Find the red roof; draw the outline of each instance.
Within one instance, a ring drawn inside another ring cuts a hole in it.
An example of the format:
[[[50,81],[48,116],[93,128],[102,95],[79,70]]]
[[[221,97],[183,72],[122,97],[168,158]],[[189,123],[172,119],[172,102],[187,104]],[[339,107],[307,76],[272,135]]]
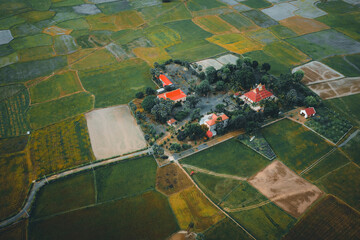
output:
[[[156,97],[161,98],[166,100],[167,99],[169,99],[175,101],[176,101],[185,97],[186,97],[186,95],[181,89],[177,89],[170,92],[168,92],[161,94],[160,94]]]
[[[307,115],[307,116],[311,116],[315,114],[316,112],[314,108],[315,107],[310,107],[305,109],[304,109]]]
[[[270,97],[274,95],[266,89],[264,85],[263,87],[260,83],[258,86],[258,87],[253,90],[246,93],[244,95],[248,98],[253,102],[258,102],[262,100]]]
[[[207,131],[206,135],[209,139],[210,138],[214,135],[213,134],[210,130],[208,131]]]
[[[163,87],[167,86],[168,85],[172,85],[173,84],[165,75],[161,74],[159,77],[160,81],[162,81],[163,85]]]
[[[224,114],[220,115],[222,116],[218,116],[216,114],[212,114],[211,119],[205,122],[210,126],[211,126],[215,125],[217,121],[220,121],[220,120],[216,120],[220,117],[221,117],[221,122],[222,121],[226,120],[227,118],[228,120],[228,116]]]
[[[173,118],[169,120],[166,122],[170,125],[171,125],[177,121]]]

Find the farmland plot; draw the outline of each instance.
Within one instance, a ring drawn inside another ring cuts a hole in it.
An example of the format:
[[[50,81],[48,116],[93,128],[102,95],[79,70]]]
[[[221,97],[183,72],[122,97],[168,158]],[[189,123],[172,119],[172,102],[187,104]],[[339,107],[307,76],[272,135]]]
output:
[[[250,184],[260,191],[263,194],[277,205],[293,216],[298,217],[305,212],[307,208],[311,206],[317,199],[321,197],[322,193],[320,189],[298,176],[282,163],[278,161],[275,161],[264,169],[248,180]]]
[[[278,21],[294,16],[294,11],[298,10],[298,8],[296,6],[292,5],[289,3],[282,3],[275,5],[272,7],[261,10],[262,12],[266,14],[273,19],[277,21]]]
[[[274,20],[262,12],[257,10],[250,10],[252,11],[248,11],[241,13],[253,21],[259,26],[265,28],[275,25],[278,25],[278,23]]]
[[[238,32],[237,29],[217,16],[206,16],[202,17],[194,18],[193,21],[194,22],[198,25],[205,30],[214,34],[222,34],[227,33]]]
[[[223,35],[215,35],[207,39],[207,40],[220,46],[230,51],[240,54],[257,50],[261,50],[264,46],[262,44],[250,39],[242,34],[225,34]]]
[[[92,146],[96,159],[104,159],[125,154],[126,153],[133,152],[145,148],[147,145],[142,132],[138,125],[136,123],[129,109],[126,105],[120,106],[96,110],[86,114],[86,117]]]
[[[224,20],[237,28],[238,30],[243,31],[247,31],[255,29],[259,27],[247,18],[239,13],[233,12],[229,13],[220,15],[220,17]]]
[[[344,78],[339,80],[311,85],[308,87],[317,94],[323,99],[330,99],[340,97],[342,97],[355,94],[360,93],[360,79],[359,77],[356,77],[352,78]]]
[[[329,27],[325,24],[315,20],[301,17],[299,16],[294,16],[280,21],[280,24],[286,27],[287,27],[295,32],[299,35],[302,35],[320,31],[322,30],[329,29]]]
[[[204,233],[205,236],[207,240],[224,240],[228,239],[237,240],[248,240],[253,239],[248,235],[240,228],[228,218],[227,218],[213,226]]]
[[[195,63],[203,67],[204,70],[208,68],[209,67],[213,67],[217,70],[218,70],[224,65],[220,63],[216,60],[212,59],[207,59],[200,61],[199,61]]]

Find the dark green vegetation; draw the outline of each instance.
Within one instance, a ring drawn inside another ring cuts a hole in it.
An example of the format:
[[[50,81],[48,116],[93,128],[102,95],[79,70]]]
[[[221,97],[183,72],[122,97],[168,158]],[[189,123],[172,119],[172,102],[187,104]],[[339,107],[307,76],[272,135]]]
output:
[[[215,0],[189,0],[187,4],[190,10],[193,11],[198,11],[202,10],[215,8],[223,6],[227,6],[219,1]]]
[[[2,102],[0,100],[0,137],[9,137],[23,135],[29,130],[29,125],[26,117],[26,113],[29,107],[29,95],[27,89],[23,86],[17,86],[13,88],[0,87],[4,93]]]
[[[322,62],[341,73],[345,76],[350,77],[356,77],[360,75],[360,71],[355,67],[354,68],[353,63],[349,62],[346,56],[333,56],[335,57],[330,57],[322,60]],[[354,55],[358,57],[360,56],[360,55]]]
[[[4,138],[0,139],[0,154],[5,154],[3,153],[9,154],[21,151],[26,147],[28,140],[28,136],[26,135],[23,136],[7,138]]]
[[[235,140],[228,140],[209,149],[198,153],[186,158],[181,161],[181,163],[192,165],[212,171],[220,173],[224,173],[233,175],[237,175],[243,177],[249,177],[270,163],[268,160],[242,144]]]
[[[319,163],[305,174],[304,175],[305,178],[313,182],[317,180],[325,175],[330,172],[348,163],[349,163],[349,161],[339,150],[335,150],[334,152],[327,156]]]
[[[275,25],[279,24],[274,20],[262,12],[257,10],[250,10],[252,11],[243,12],[242,14],[244,15],[253,21],[253,22],[261,27],[266,28]],[[250,2],[249,0],[248,2]]]
[[[124,199],[94,206],[52,217],[47,219],[36,221],[30,221],[29,232],[29,239],[34,239],[38,240],[45,239],[113,239],[164,239],[179,229],[172,212],[166,197],[159,193],[151,191],[144,194]]]
[[[256,25],[247,18],[240,14],[241,13],[232,12],[230,13],[220,15],[221,18],[237,28],[241,31],[245,31],[250,30],[256,28]]]
[[[320,239],[337,240],[357,239],[360,235],[359,225],[360,223],[360,217],[359,213],[355,211],[345,204],[329,194],[309,210],[289,232],[283,239],[286,240],[300,240],[304,239],[315,240]]]
[[[308,120],[305,124],[307,126],[329,139],[333,142],[336,143],[349,131],[352,126],[350,123],[339,114],[327,108],[316,108],[317,113],[316,116]]]
[[[342,148],[351,159],[353,161],[359,165],[360,165],[360,150],[359,152],[360,146],[360,136],[359,131],[356,136],[353,138],[344,146]]]
[[[145,157],[135,160],[131,160],[127,162],[120,163],[116,165],[98,168],[95,172],[98,196],[98,201],[100,202],[132,196],[151,189],[155,189],[155,179],[157,166],[156,163],[152,157]]]
[[[292,37],[296,37],[297,35],[294,31],[282,25],[275,25],[269,28],[276,36],[277,36],[282,39],[290,38]]]
[[[241,3],[246,5],[252,8],[263,8],[270,7],[272,4],[264,0],[245,0],[247,1],[242,1]]]
[[[26,231],[27,225],[27,221],[24,220],[15,224],[0,230],[0,240],[26,240],[27,238],[27,229]]]
[[[286,119],[285,119],[266,127],[262,129],[262,133],[278,157],[289,167],[297,172],[301,172],[303,170],[313,162],[331,150],[331,146],[320,137],[314,133],[299,124]]]
[[[360,94],[354,94],[356,95],[352,95],[339,98],[329,99],[331,100],[326,100],[325,103],[330,106],[343,116],[349,120],[351,122],[359,126],[360,122],[360,105],[358,104],[360,99]]]
[[[352,163],[350,163],[341,168],[335,170],[317,181],[317,185],[323,190],[328,193],[332,194],[338,197],[350,205],[360,211],[360,202],[358,201],[360,197],[360,193],[358,190],[360,186],[360,170],[358,166]]]
[[[90,93],[86,92],[83,92],[75,94],[55,100],[35,105],[32,105],[28,113],[29,114],[30,126],[34,129],[38,129],[65,119],[73,117],[80,114],[85,113],[93,109],[94,105],[94,97]]]
[[[255,138],[251,140],[251,138],[254,136],[244,135],[240,135],[237,139],[241,142],[255,151],[261,154],[270,160],[272,160],[277,157],[266,140],[262,135],[260,132],[254,135]]]
[[[296,220],[272,203],[265,205],[254,209],[232,213],[231,215],[244,227],[253,235],[258,239],[268,239],[266,240],[278,239],[288,231],[295,221]]]
[[[331,14],[341,14],[356,11],[360,9],[355,5],[355,6],[340,0],[336,0],[334,1],[326,1],[317,3],[316,6],[321,9]]]
[[[210,228],[204,233],[205,237],[206,240],[230,240],[228,239],[235,240],[248,240],[253,239],[248,235],[240,228],[233,222],[230,219],[226,218]]]
[[[35,219],[60,213],[64,211],[74,210],[81,207],[90,205],[95,203],[95,190],[93,177],[93,173],[91,171],[89,172],[63,178],[59,180],[45,186],[40,190],[36,197],[36,205],[34,205],[31,215]]]

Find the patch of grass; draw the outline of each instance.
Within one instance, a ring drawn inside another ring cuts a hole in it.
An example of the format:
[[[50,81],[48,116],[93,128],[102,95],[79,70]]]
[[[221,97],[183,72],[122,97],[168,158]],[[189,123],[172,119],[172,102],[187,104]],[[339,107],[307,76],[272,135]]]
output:
[[[38,28],[34,25],[29,23],[25,23],[17,25],[16,25],[10,28],[11,33],[14,38],[27,36],[30,35],[34,35],[38,34],[42,32],[42,29]]]
[[[11,64],[11,65],[0,68],[0,84],[9,83],[21,82],[50,74],[56,70],[66,66],[67,64],[67,58],[64,56],[60,56],[52,58],[49,59],[32,61],[28,62]]]
[[[36,197],[36,201],[33,208],[32,207],[31,217],[35,219],[53,215],[64,211],[73,210],[82,207],[90,205],[95,203],[95,192],[93,175],[92,171],[88,172],[70,176],[50,183],[41,188]]]
[[[29,95],[25,87],[22,85],[22,90],[20,90],[10,97],[0,102],[0,137],[7,137],[23,135],[29,130],[29,124],[26,117],[26,113],[29,107]]]
[[[336,151],[332,153],[329,155],[314,167],[305,174],[304,175],[305,178],[313,182],[322,177],[328,173],[350,162],[349,161],[339,150],[336,150]]]
[[[111,202],[71,212],[40,221],[31,222],[29,228],[29,239],[52,239],[56,240],[65,239],[87,239],[91,240],[102,239],[164,239],[173,233],[179,230],[179,226],[177,225],[166,197],[159,193],[151,191],[138,196]]]
[[[6,56],[14,53],[16,54],[15,50],[9,45],[11,44],[2,44],[4,45],[0,45],[0,57]]]
[[[191,19],[192,17],[191,13],[188,10],[185,6],[184,3],[178,2],[170,2],[168,3],[154,6],[146,8],[144,8],[140,10],[145,19],[149,21],[151,25],[160,24],[168,22],[176,21],[180,20]]]
[[[285,42],[281,41],[277,42],[274,42],[269,44],[264,47],[264,52],[277,59],[283,64],[287,66],[292,66],[299,65],[306,62],[310,60],[310,58],[302,52],[297,49],[289,44]]]
[[[258,204],[262,202],[268,200],[264,196],[253,187],[251,185],[244,181],[245,182],[242,182],[225,198],[221,204],[221,207],[230,209],[241,208]]]
[[[67,118],[73,117],[80,114],[90,111],[94,106],[94,96],[87,92],[81,92],[72,95],[55,100],[34,105],[32,105],[28,112],[29,116],[30,125],[32,129],[38,129],[46,126],[60,121]]]
[[[331,1],[321,2],[317,3],[316,6],[317,7],[331,14],[341,14],[356,11],[360,10],[358,6],[349,4],[349,3],[339,0],[334,0],[336,1]]]
[[[177,219],[181,229],[186,229],[191,221],[193,222],[195,231],[200,232],[205,230],[225,217],[217,208],[216,208],[197,190],[195,186],[194,186],[177,193],[170,196],[169,199],[170,204]]]
[[[23,23],[26,21],[25,19],[20,17],[21,16],[14,15],[16,16],[11,16],[6,18],[0,19],[0,29],[4,29],[4,30],[8,29],[13,26]]]
[[[52,18],[55,14],[55,12],[53,11],[30,11],[19,15],[25,19],[27,23],[32,23],[37,22],[48,19]]]
[[[55,8],[61,7],[74,6],[84,4],[84,1],[82,0],[61,0],[59,1],[53,1],[52,6],[53,8],[57,7]]]
[[[77,30],[90,29],[90,26],[85,19],[81,18],[77,18],[79,19],[72,19],[67,21],[61,22],[56,26],[67,29]]]
[[[104,202],[110,200],[136,195],[147,190],[151,189],[155,189],[155,180],[157,165],[153,157],[142,157],[144,158],[130,160],[122,163],[105,167],[97,168],[95,172],[96,177],[96,181],[98,192],[98,202]]]
[[[266,29],[258,29],[258,30],[247,32],[246,35],[250,38],[256,41],[260,42],[264,44],[267,44],[278,41],[280,40],[270,31]]]
[[[234,12],[229,13],[220,15],[221,18],[227,22],[234,26],[241,31],[249,31],[257,28],[257,27],[254,23],[244,16],[242,14]]]
[[[192,177],[195,181],[201,188],[206,194],[208,196],[216,203],[220,203],[227,194],[231,191],[237,186],[239,185],[239,181],[233,179],[223,178],[203,173],[198,172]],[[192,169],[186,169],[189,173]]]
[[[356,77],[360,75],[360,71],[359,71],[350,64],[344,59],[344,56],[335,56],[327,58],[326,58],[322,60],[323,63],[334,69],[339,72],[348,77]]]
[[[144,22],[144,21],[140,14],[136,11],[125,11],[116,15],[115,24],[121,29],[135,28],[145,23]]]
[[[235,175],[243,177],[250,177],[271,162],[266,159],[249,148],[245,146],[239,142],[233,139],[217,145],[181,160],[181,163],[187,164],[210,170],[215,172],[228,174]]]
[[[114,105],[125,104],[132,100],[136,92],[143,90],[147,87],[155,87],[151,79],[149,70],[150,68],[143,60],[137,59],[130,59],[118,64],[107,67],[103,67],[98,69],[83,71],[80,72],[80,78],[85,88],[86,89],[94,94],[96,98],[95,107],[105,107]],[[98,81],[100,77],[101,81]]]
[[[21,38],[17,38],[11,41],[10,44],[11,45],[13,49],[18,50],[26,48],[30,48],[42,46],[51,46],[53,42],[52,41],[52,37],[46,34],[38,34],[36,35],[23,37]]]
[[[250,19],[256,24],[261,27],[266,28],[274,25],[278,25],[278,23],[274,20],[262,12],[258,10],[252,10],[241,13]]]
[[[75,92],[82,91],[82,89],[78,78],[75,71],[69,71],[61,74],[55,75],[44,81],[43,81],[36,85],[29,88],[30,92],[32,104],[39,103],[50,100],[53,100],[58,98]]]
[[[154,47],[156,48],[137,48],[133,49],[134,54],[138,57],[142,59],[147,62],[152,67],[155,62],[162,63],[171,58],[166,51],[162,48]]]
[[[26,135],[22,136],[9,138],[1,138],[0,141],[0,154],[9,154],[18,152],[24,150],[27,144],[28,140],[28,136]]]
[[[360,171],[359,167],[352,163],[347,165],[330,173],[316,182],[319,187],[324,191],[328,193],[332,194],[338,197],[346,202],[350,205],[360,211],[360,202],[358,201],[360,197],[360,193],[358,190],[360,187]]]
[[[6,100],[6,99],[11,97],[22,91],[24,91],[26,89],[24,85],[20,84],[12,84],[10,85],[0,86],[0,101]]]
[[[358,68],[360,68],[360,54],[354,54],[352,55],[348,55],[344,57]]]
[[[27,222],[28,221],[24,220],[5,228],[0,231],[0,240],[26,240],[27,238]]]
[[[214,34],[222,34],[232,32],[237,32],[237,30],[231,25],[217,16],[206,16],[202,17],[194,18],[193,21],[194,22],[198,25],[205,30]]]
[[[27,195],[30,184],[29,173],[27,162],[27,153],[17,153],[10,155],[1,155],[0,158],[1,159],[0,164],[0,181],[4,184],[1,184],[0,191],[0,219],[4,219],[12,215],[17,213],[21,208],[24,201]]]
[[[54,48],[57,55],[65,55],[70,54],[77,51],[78,49],[78,47],[73,37],[69,35],[60,35],[54,37]]]
[[[248,6],[252,8],[263,8],[270,7],[272,4],[264,0],[245,0],[247,1],[242,1],[241,3]]]
[[[262,133],[279,158],[289,167],[299,173],[312,163],[329,151],[332,147],[319,136],[299,124],[287,119],[285,119],[266,127],[262,129]]]
[[[39,60],[48,59],[55,56],[55,53],[52,46],[42,46],[38,47],[22,49],[18,51],[19,61],[22,62],[32,61]]]
[[[274,204],[270,203],[261,207],[249,210],[232,213],[232,216],[244,227],[254,236],[258,239],[265,239],[272,240],[279,239],[282,235],[288,231],[295,221],[291,216],[283,211]]]
[[[299,36],[296,33],[289,28],[286,27],[282,25],[276,25],[272,26],[268,29],[270,30],[278,37],[282,39],[284,39]]]
[[[0,68],[14,63],[18,62],[19,58],[17,53],[13,53],[7,56],[1,57],[0,58]]]
[[[216,0],[191,0],[187,2],[187,4],[188,8],[192,11],[197,11],[209,9],[225,6],[226,6],[225,4],[220,2]]]
[[[360,214],[343,203],[333,196],[328,195],[309,210],[289,232],[283,239],[286,240],[300,240],[305,239],[314,240],[326,238],[327,239],[333,239],[344,240],[357,238],[359,231],[358,227],[360,223]],[[335,227],[329,227],[331,226],[337,226]]]
[[[44,175],[56,172],[85,163],[87,163],[95,159],[92,152],[85,117],[82,115],[35,131],[34,131],[31,138],[30,145],[31,160],[34,168],[34,175],[40,177]]]
[[[105,49],[100,49],[102,50],[97,50],[95,51],[83,58],[71,65],[71,69],[82,70],[90,69],[94,68],[103,67],[113,64],[117,63],[116,58],[109,52]]]
[[[128,1],[117,1],[113,2],[106,2],[95,5],[105,14],[114,14],[123,11],[131,9],[131,7]]]
[[[263,44],[262,44],[251,39],[250,39],[243,34],[225,34],[223,35],[215,35],[210,38],[207,39],[207,40],[220,46],[228,50],[236,53],[241,54],[257,50],[261,50],[263,48]]]
[[[117,44],[124,45],[122,44],[127,44],[138,38],[143,37],[143,31],[139,30],[127,29],[126,30],[122,30],[114,33],[112,34],[111,38],[115,40]]]
[[[51,5],[51,0],[29,0],[29,2],[31,5],[33,9],[41,11],[45,11],[49,9]]]
[[[157,25],[145,29],[144,31],[147,38],[153,42],[156,46],[166,48],[179,43],[181,42],[181,38],[180,35],[173,30],[168,27],[161,25]]]
[[[207,240],[230,240],[228,239],[235,240],[251,240],[252,238],[233,222],[230,219],[226,218],[210,228],[204,232],[205,238]]]
[[[299,16],[294,16],[280,21],[280,24],[287,27],[292,30],[299,35],[302,35],[320,31],[327,29],[329,29],[329,26],[321,22],[317,21],[313,19],[306,18]]]
[[[349,141],[346,145],[342,147],[342,151],[343,150],[350,156],[351,160],[352,160],[359,165],[360,165],[360,153],[359,149],[360,145],[360,135],[359,133]]]
[[[360,106],[357,101],[360,101],[360,94],[355,94],[353,95],[347,96],[339,98],[330,99],[325,101],[327,105],[331,106],[335,111],[341,114],[355,125],[360,125]]]
[[[277,60],[277,59],[267,54],[263,51],[252,51],[254,52],[250,52],[243,54],[244,57],[248,57],[259,62],[259,66],[260,65],[264,63],[269,63],[271,67],[270,71],[268,72],[274,75],[279,76],[280,74],[284,74],[290,72],[290,68]]]
[[[213,35],[211,33],[207,32],[195,24],[190,20],[182,20],[180,21],[170,22],[165,24],[165,26],[167,26],[174,30],[175,32],[179,33],[183,42],[190,41],[198,40],[202,40],[206,38],[210,37]]]

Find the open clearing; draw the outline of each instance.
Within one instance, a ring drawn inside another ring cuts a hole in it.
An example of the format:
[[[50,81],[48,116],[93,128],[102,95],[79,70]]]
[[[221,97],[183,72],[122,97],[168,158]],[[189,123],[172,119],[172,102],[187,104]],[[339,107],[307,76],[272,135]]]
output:
[[[214,59],[207,59],[200,61],[199,61],[195,63],[203,67],[203,70],[205,70],[209,67],[213,67],[217,70],[218,70],[224,65],[222,64],[221,63]]]
[[[323,99],[330,99],[335,98],[342,97],[355,94],[360,93],[360,77],[356,77],[352,78],[345,78],[338,80],[322,83],[311,85],[308,87],[317,94]]]
[[[273,19],[274,19],[277,21],[278,21],[294,16],[294,11],[298,10],[298,8],[296,6],[292,5],[289,3],[281,3],[276,5],[275,5],[272,7],[261,10],[262,12],[266,14]]]
[[[311,206],[322,194],[320,189],[298,176],[283,164],[279,161],[275,161],[264,169],[248,180],[250,184],[260,191],[264,195],[293,216],[298,217],[305,212],[307,208]]]
[[[280,24],[292,30],[299,35],[302,35],[320,31],[322,30],[329,29],[329,27],[325,24],[312,19],[305,18],[298,16],[294,16],[280,21]]]
[[[329,240],[338,240],[357,239],[360,235],[360,214],[333,196],[328,195],[308,211],[305,215],[289,232],[283,239],[286,240],[301,240],[305,239],[312,240],[324,239]]]
[[[86,118],[92,147],[95,156],[97,160],[104,159],[125,154],[126,153],[133,152],[145,148],[147,145],[140,127],[136,123],[127,105],[123,105],[121,106],[111,107],[92,111],[92,112],[86,114]]]
[[[316,61],[311,62],[295,68],[292,71],[293,73],[301,69],[304,73],[304,77],[301,82],[306,85],[309,85],[324,82],[330,81],[342,78],[344,77],[342,74],[336,71],[324,64],[320,62]]]

